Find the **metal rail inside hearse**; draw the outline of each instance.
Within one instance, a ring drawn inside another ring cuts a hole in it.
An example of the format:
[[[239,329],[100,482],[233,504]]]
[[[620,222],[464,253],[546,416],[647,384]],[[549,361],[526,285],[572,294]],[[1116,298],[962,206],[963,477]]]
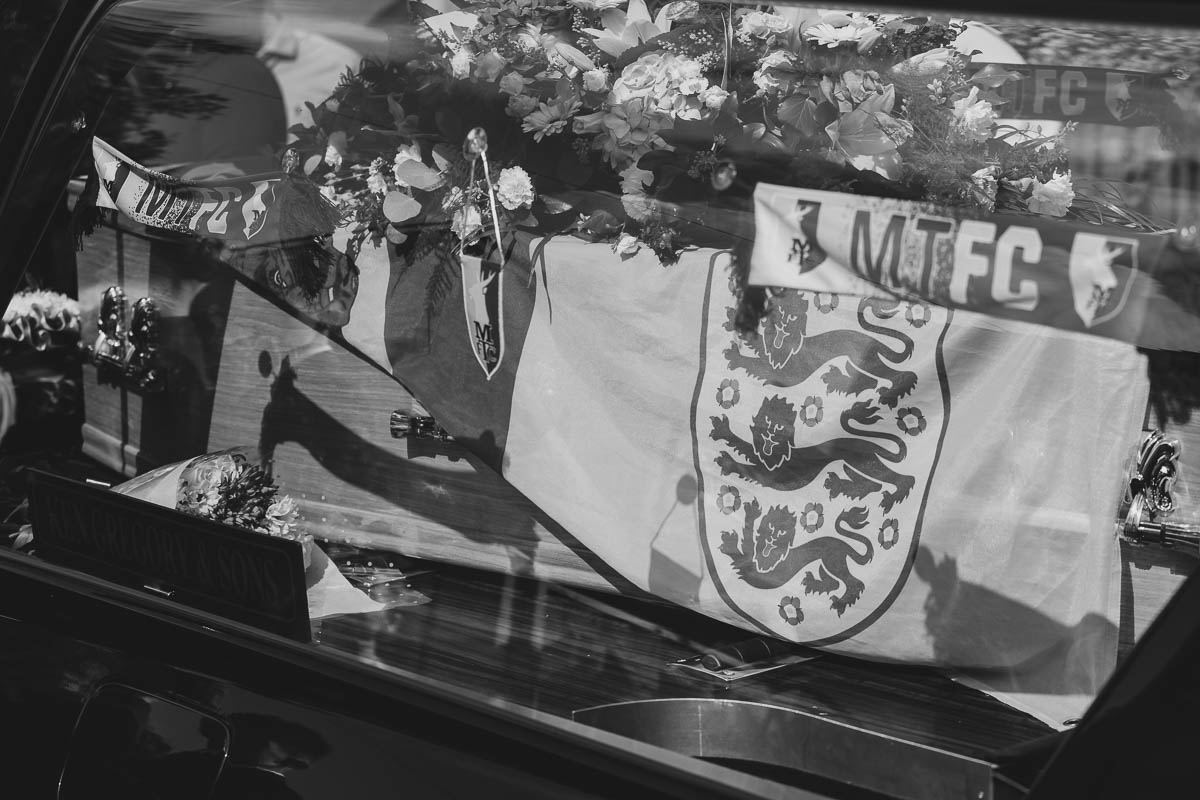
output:
[[[423,797],[954,798],[1175,797],[1195,794],[1200,530],[1200,361],[1200,15],[1188,4],[925,3],[923,8],[634,0],[14,0],[0,4],[0,271],[6,303],[0,338],[0,796],[15,798],[329,798],[352,792]]]

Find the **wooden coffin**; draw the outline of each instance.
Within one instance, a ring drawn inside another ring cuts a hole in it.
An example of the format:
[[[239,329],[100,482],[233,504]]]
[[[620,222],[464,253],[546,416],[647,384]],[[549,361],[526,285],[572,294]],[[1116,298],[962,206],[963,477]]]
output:
[[[84,454],[128,476],[202,453],[233,446],[266,444],[273,455],[274,474],[281,487],[298,501],[305,523],[317,537],[485,569],[610,590],[612,583],[588,563],[596,561],[495,473],[454,442],[392,437],[389,424],[392,412],[425,413],[413,397],[394,379],[299,323],[222,272],[191,276],[180,262],[184,254],[139,225],[125,221],[92,234],[78,260],[85,343],[96,340],[100,297],[108,286],[122,286],[131,305],[137,297],[152,296],[160,310],[162,331],[160,355],[167,372],[166,390],[157,394],[100,382],[96,366],[85,366]]]
[[[591,588],[614,589],[623,582],[496,474],[454,442],[392,438],[389,427],[392,412],[424,413],[418,402],[393,378],[287,315],[220,269],[197,275],[182,250],[124,220],[91,236],[79,265],[85,342],[95,339],[99,298],[106,286],[122,285],[130,302],[141,296],[152,296],[162,312],[162,355],[168,371],[167,390],[156,395],[99,383],[94,367],[85,369],[85,453],[127,475],[206,452],[238,445],[263,445],[283,489],[298,500],[306,523],[315,536],[413,556]],[[1127,650],[1188,573],[1197,559],[1189,553],[1123,545],[1121,644]],[[1183,474],[1200,477],[1200,447],[1185,446]],[[1200,434],[1186,429],[1172,432],[1199,441]]]

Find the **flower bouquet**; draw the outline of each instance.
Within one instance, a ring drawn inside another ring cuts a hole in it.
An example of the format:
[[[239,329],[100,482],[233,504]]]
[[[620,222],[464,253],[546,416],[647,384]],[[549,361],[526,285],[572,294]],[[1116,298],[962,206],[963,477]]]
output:
[[[352,248],[385,241],[413,253],[467,249],[526,229],[540,233],[569,232],[610,243],[624,257],[647,245],[667,264],[690,245],[721,246],[752,237],[750,198],[758,181],[951,205],[1156,229],[1155,222],[1125,209],[1109,189],[1080,186],[1070,173],[1064,139],[1071,125],[1051,135],[1005,123],[1002,87],[1021,76],[994,65],[971,65],[970,56],[952,49],[965,24],[923,16],[751,9],[693,2],[656,3],[645,0],[494,0],[413,22],[427,28],[426,45],[406,61],[366,62],[313,111],[314,125],[294,128],[307,173],[350,213]],[[486,153],[463,146],[474,130],[486,137]]]
[[[304,527],[302,514],[295,500],[282,492],[260,461],[256,447],[238,447],[207,454],[152,470],[114,487],[113,491],[259,534],[275,536],[299,542],[302,547],[310,618],[377,610],[384,606],[353,587],[314,541],[314,537]]]
[[[6,349],[11,350],[18,346],[26,346],[40,352],[52,347],[62,347],[72,345],[78,341],[80,334],[80,308],[76,300],[53,291],[37,290],[19,292],[14,294],[3,316],[3,325],[0,329],[0,339],[4,340]]]
[[[0,435],[9,450],[44,449],[70,445],[78,433],[81,392],[79,381],[79,343],[81,323],[80,307],[77,301],[60,293],[44,290],[27,290],[14,294],[4,314],[0,329]]]
[[[204,455],[182,463],[159,468],[115,487],[114,491],[171,507],[186,514],[216,521],[247,530],[300,542],[303,548],[305,569],[311,565],[314,547],[313,537],[300,525],[297,505],[294,499],[280,492],[279,488],[259,463],[254,448],[239,447]]]

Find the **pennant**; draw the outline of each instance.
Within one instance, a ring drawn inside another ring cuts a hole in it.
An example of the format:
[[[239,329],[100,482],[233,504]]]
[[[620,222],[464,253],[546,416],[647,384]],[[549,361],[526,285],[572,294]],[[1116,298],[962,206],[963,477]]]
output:
[[[499,266],[478,257],[460,253],[464,308],[468,334],[475,357],[489,381],[498,369],[504,351],[504,334],[500,311],[503,301],[502,289],[503,271]]]
[[[186,181],[142,167],[99,138],[93,138],[93,153],[100,182],[97,206],[117,210],[138,223],[183,234],[211,237],[239,244],[278,243],[282,238],[279,195],[283,173],[239,178],[223,178],[195,181]]]
[[[982,220],[968,211],[920,203],[759,184],[754,192],[756,233],[749,275],[749,284],[841,293],[914,295],[941,306],[981,311],[995,317],[1094,334],[1153,348],[1194,350],[1200,338],[1200,319],[1163,290],[1155,275],[1179,258],[1168,246],[1170,233],[1141,233],[1127,228],[1012,214],[992,214]]]

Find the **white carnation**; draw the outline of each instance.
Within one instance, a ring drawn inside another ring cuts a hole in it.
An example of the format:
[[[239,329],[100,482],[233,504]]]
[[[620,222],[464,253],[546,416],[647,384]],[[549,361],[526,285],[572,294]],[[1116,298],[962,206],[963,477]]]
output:
[[[503,206],[510,211],[529,205],[533,202],[535,195],[534,189],[529,175],[525,170],[519,167],[511,167],[502,170],[498,178],[496,188],[497,197]]]
[[[623,194],[645,194],[646,188],[654,179],[654,172],[640,168],[635,165],[631,165],[620,172],[621,182],[621,190]]]
[[[1027,202],[1028,210],[1041,214],[1054,217],[1063,217],[1071,206],[1075,195],[1072,184],[1070,171],[1064,174],[1056,172],[1050,181],[1043,183],[1037,180],[1032,181],[1032,193]]]

